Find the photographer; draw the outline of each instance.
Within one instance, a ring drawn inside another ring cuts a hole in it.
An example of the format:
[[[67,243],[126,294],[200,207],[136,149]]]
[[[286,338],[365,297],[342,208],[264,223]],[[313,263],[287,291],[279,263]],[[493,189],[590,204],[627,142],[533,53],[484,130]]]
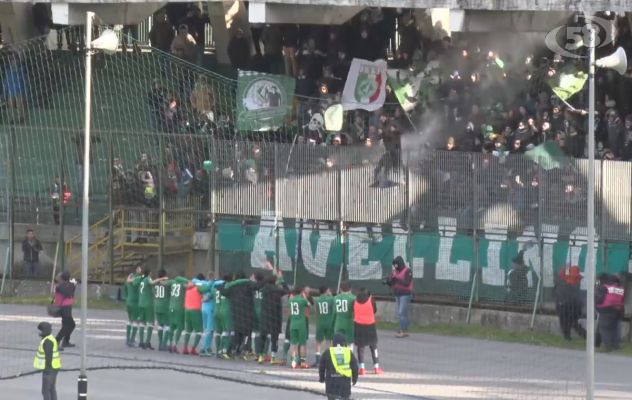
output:
[[[396,299],[400,328],[400,329],[395,337],[402,338],[409,336],[407,332],[410,324],[409,317],[409,312],[410,304],[412,297],[413,289],[412,270],[406,266],[402,256],[398,256],[393,260],[392,267],[393,267],[390,276],[384,279],[384,284],[390,286]]]

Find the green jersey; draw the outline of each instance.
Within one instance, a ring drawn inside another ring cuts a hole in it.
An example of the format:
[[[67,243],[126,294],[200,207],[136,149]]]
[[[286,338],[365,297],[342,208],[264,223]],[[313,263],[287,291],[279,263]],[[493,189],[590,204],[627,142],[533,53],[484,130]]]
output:
[[[230,317],[230,301],[227,297],[222,294],[221,290],[215,290],[215,307],[214,311],[216,315],[222,318]]]
[[[353,304],[355,300],[355,295],[351,294],[350,292],[346,293],[343,292],[338,294],[334,299],[334,311],[335,315],[336,325],[341,324],[352,324],[354,316],[353,311]]]
[[[261,310],[262,306],[263,294],[262,288],[257,289],[259,290],[254,291],[254,306],[255,314],[258,320],[261,320]]]
[[[302,296],[298,295],[293,297],[289,299],[290,317],[290,329],[306,329],[306,311],[309,307],[309,302]]]
[[[151,277],[147,276],[140,281],[139,288],[139,307],[153,307],[153,286],[151,282]]]
[[[317,325],[333,325],[334,317],[334,297],[330,295],[321,295],[315,299],[316,310],[318,317]]]
[[[169,309],[170,299],[170,287],[163,280],[154,286],[154,299],[155,309],[156,313],[160,313],[164,314],[168,313]]]
[[[177,277],[173,279],[168,281],[166,286],[170,288],[170,292],[169,309],[170,312],[184,312],[184,304],[186,289],[186,287],[189,281],[187,278],[181,277]]]
[[[141,276],[135,276],[131,282],[125,282],[124,289],[126,297],[126,306],[138,306],[139,298],[139,284],[142,278]]]

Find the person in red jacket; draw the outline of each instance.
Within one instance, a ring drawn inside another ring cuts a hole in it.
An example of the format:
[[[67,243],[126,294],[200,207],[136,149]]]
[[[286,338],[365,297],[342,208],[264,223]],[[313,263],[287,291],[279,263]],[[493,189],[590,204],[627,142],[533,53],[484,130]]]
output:
[[[605,351],[609,352],[620,348],[620,321],[623,316],[625,290],[616,276],[604,273],[599,276],[598,286],[595,295],[595,303],[599,314],[598,323],[598,332],[601,340],[597,339],[597,347],[602,340],[605,347]]]
[[[353,304],[354,312],[354,329],[355,334],[354,341],[356,346],[359,366],[359,375],[365,375],[366,371],[364,361],[364,348],[369,345],[373,362],[375,374],[382,374],[383,370],[380,368],[377,344],[378,343],[375,314],[376,312],[376,305],[374,300],[366,288],[361,288]]]
[[[409,315],[410,304],[412,299],[413,289],[413,278],[411,269],[407,267],[402,257],[398,255],[393,261],[392,266],[393,266],[391,275],[385,280],[385,283],[390,286],[396,299],[400,328],[400,329],[395,337],[402,338],[409,336],[407,332],[410,324]]]

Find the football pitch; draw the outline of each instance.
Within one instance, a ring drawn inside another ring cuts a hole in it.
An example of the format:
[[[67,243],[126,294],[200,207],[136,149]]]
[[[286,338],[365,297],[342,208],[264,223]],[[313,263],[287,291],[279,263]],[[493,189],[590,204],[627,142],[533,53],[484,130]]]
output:
[[[396,339],[392,331],[379,331],[380,362],[386,373],[380,376],[369,374],[361,377],[353,392],[354,399],[584,399],[584,353],[579,351],[475,339],[413,333],[408,339]],[[298,370],[243,361],[229,361],[172,354],[126,347],[124,343],[126,318],[122,310],[90,310],[88,325],[88,357],[89,397],[98,399],[133,398],[146,399],[168,399],[207,394],[217,399],[308,399],[322,397],[323,385],[319,383],[316,369]],[[36,325],[41,320],[53,321],[55,331],[59,326],[59,320],[46,317],[45,307],[3,305],[0,320],[0,372],[2,377],[22,375],[32,370],[32,361],[38,342]],[[598,353],[596,359],[597,399],[632,399],[632,381],[628,378],[632,367],[632,357]],[[63,372],[59,375],[58,392],[61,399],[75,397],[80,353],[76,347],[62,353]],[[9,398],[38,398],[40,389],[40,377],[35,374],[0,380],[0,391]],[[309,341],[310,362],[313,358],[313,339]],[[79,345],[80,336],[77,330],[73,335],[73,341]],[[367,369],[371,372],[371,361],[367,360]]]

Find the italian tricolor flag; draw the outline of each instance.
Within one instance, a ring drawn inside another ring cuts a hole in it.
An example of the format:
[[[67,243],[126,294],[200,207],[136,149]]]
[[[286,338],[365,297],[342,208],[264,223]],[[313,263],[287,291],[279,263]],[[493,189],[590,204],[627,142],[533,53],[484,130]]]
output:
[[[386,95],[385,89],[387,78],[387,64],[385,60],[380,60],[373,62],[361,59],[354,58],[351,65],[342,96],[342,103],[344,110],[348,110],[363,109],[369,111],[374,111],[382,107],[384,103]]]

